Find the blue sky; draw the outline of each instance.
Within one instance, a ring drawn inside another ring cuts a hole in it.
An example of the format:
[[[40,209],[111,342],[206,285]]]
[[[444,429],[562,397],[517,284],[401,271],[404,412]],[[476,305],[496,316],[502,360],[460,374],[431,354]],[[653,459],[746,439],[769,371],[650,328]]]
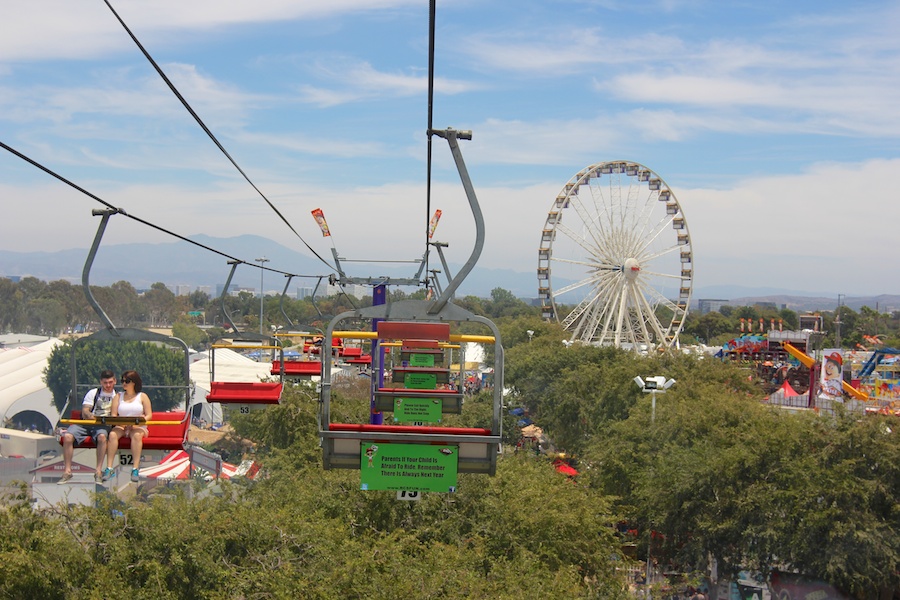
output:
[[[619,159],[642,163],[661,176],[676,194],[690,229],[695,263],[694,287],[733,285],[777,287],[829,295],[900,294],[895,257],[900,208],[894,175],[900,172],[900,5],[893,2],[778,2],[530,0],[499,2],[446,0],[437,4],[435,126],[473,130],[461,148],[484,213],[488,237],[478,266],[534,272],[543,220],[563,185],[586,165]],[[111,1],[113,6],[241,167],[315,250],[330,258],[332,242],[344,258],[418,259],[424,248],[428,9],[426,0]],[[0,140],[127,212],[183,235],[263,235],[302,252],[304,246],[217,149],[161,80],[101,0],[5,0],[0,9]],[[4,150],[0,152],[0,194],[4,208],[0,249],[26,251],[89,248],[97,223],[90,210],[100,206]],[[472,218],[445,142],[435,138],[432,207],[444,211],[435,239],[448,242],[448,260],[463,263],[472,251]],[[161,233],[118,217],[107,230],[107,243],[172,241]],[[334,237],[323,240],[309,211],[323,208]],[[268,266],[292,272],[291,265]]]

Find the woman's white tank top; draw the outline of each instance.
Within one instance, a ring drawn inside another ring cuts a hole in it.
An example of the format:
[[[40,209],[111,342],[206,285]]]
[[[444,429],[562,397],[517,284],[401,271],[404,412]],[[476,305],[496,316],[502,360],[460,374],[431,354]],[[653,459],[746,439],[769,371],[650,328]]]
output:
[[[119,416],[128,417],[137,417],[142,416],[144,412],[141,393],[137,394],[131,401],[126,401],[124,397],[124,392],[120,392],[118,411]]]

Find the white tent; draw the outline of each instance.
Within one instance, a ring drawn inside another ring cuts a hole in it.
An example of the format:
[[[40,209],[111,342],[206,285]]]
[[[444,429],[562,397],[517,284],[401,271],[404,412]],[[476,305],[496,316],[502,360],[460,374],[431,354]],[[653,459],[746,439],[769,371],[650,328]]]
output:
[[[30,411],[38,413],[47,419],[44,427],[53,428],[59,420],[59,413],[53,402],[51,392],[44,382],[43,376],[51,351],[62,342],[58,339],[52,338],[39,344],[28,347],[0,348],[0,423],[4,419],[11,419],[20,413]]]
[[[215,375],[217,381],[244,382],[257,382],[271,377],[271,362],[257,362],[230,349],[221,348],[215,350]],[[210,423],[219,423],[223,421],[221,406],[215,403],[207,403],[206,397],[210,389],[211,366],[208,354],[204,352],[192,355],[192,362],[190,366],[190,376],[196,387],[192,407],[197,404],[202,405],[200,417]]]

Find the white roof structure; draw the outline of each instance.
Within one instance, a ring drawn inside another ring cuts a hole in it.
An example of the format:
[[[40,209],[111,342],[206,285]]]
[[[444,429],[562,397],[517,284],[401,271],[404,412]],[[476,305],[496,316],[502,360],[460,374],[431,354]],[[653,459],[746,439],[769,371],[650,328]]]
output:
[[[271,377],[271,362],[258,362],[227,348],[217,348],[215,352],[215,375],[217,381],[240,382],[258,382]],[[210,422],[222,422],[221,407],[217,404],[211,404],[206,401],[206,397],[211,387],[210,383],[211,369],[208,351],[192,355],[193,361],[190,365],[190,377],[196,387],[192,405],[203,404],[202,417]]]
[[[4,419],[14,417],[21,412],[34,411],[44,416],[51,427],[55,426],[59,419],[59,413],[53,402],[52,395],[43,380],[43,372],[47,366],[51,350],[62,343],[56,338],[52,338],[44,342],[28,347],[0,348],[0,423]]]

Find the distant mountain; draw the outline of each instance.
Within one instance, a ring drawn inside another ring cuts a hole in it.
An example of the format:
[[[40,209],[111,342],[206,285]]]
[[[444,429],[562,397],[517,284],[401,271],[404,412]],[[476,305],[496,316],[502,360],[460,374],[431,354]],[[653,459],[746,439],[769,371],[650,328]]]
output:
[[[838,305],[837,299],[833,297],[801,296],[792,295],[767,295],[769,296],[740,297],[731,299],[729,303],[736,306],[747,306],[759,303],[774,303],[779,309],[783,306],[796,312],[831,311],[835,310]],[[858,312],[864,305],[882,313],[892,312],[900,310],[900,295],[877,295],[879,296],[842,297],[841,304]]]
[[[106,286],[124,279],[140,290],[160,281],[169,286],[209,286],[215,294],[216,286],[224,284],[229,271],[228,258],[183,241],[156,244],[123,244],[101,246],[90,273],[90,284]],[[190,238],[196,242],[237,258],[266,257],[271,261],[267,266],[275,265],[292,272],[313,275],[329,275],[331,269],[314,257],[295,251],[263,237],[248,235],[226,238],[197,235]],[[722,299],[736,306],[767,302],[796,311],[835,310],[838,298],[797,290],[716,285],[693,289],[694,309],[700,299]],[[23,253],[0,250],[0,276],[15,277],[32,276],[48,281],[63,279],[79,285],[88,249],[70,249],[64,251]],[[525,300],[537,297],[537,279],[534,271],[522,272],[505,269],[489,269],[476,266],[460,287],[457,294],[487,297],[494,288],[502,288]],[[864,305],[885,312],[900,310],[900,295],[882,295],[869,297],[842,297],[843,304],[857,311]],[[260,284],[258,270],[239,267],[231,283],[256,290]],[[385,266],[370,275],[409,278],[415,274],[414,266]],[[268,273],[264,276],[266,291],[283,290],[284,280],[277,275]],[[298,287],[315,287],[318,278],[293,278],[289,292],[293,294]],[[449,264],[452,275],[458,273],[462,265]],[[441,273],[441,283],[446,287],[446,276]],[[359,274],[348,268],[348,274]]]
[[[326,276],[334,271],[317,259],[293,250],[263,237],[247,235],[230,238],[215,238],[203,235],[190,236],[195,242],[228,254],[222,256],[183,241],[157,244],[136,243],[101,246],[90,272],[90,284],[105,286],[122,280],[128,281],[137,289],[147,288],[154,283],[162,282],[169,286],[209,286],[215,291],[216,286],[224,284],[229,272],[228,258],[267,257],[270,261],[267,266],[278,265],[279,269],[312,276],[308,278],[293,278],[289,294],[299,287],[315,287],[318,275]],[[13,277],[31,276],[48,281],[63,279],[76,284],[80,283],[88,249],[70,249],[65,251],[24,253],[0,250],[0,276]],[[518,297],[527,298],[536,296],[537,280],[534,272],[523,273],[510,270],[480,268],[476,266],[458,290],[458,295],[489,296],[491,290],[498,287],[508,290]],[[377,272],[355,273],[352,265],[344,270],[350,275],[409,278],[415,275],[415,265],[379,267]],[[238,267],[232,282],[236,285],[256,289],[260,286],[258,270]],[[279,275],[266,273],[264,283],[267,291],[284,289],[284,281]],[[461,265],[448,264],[453,276],[461,269]],[[441,273],[441,284],[447,286],[446,276]]]

